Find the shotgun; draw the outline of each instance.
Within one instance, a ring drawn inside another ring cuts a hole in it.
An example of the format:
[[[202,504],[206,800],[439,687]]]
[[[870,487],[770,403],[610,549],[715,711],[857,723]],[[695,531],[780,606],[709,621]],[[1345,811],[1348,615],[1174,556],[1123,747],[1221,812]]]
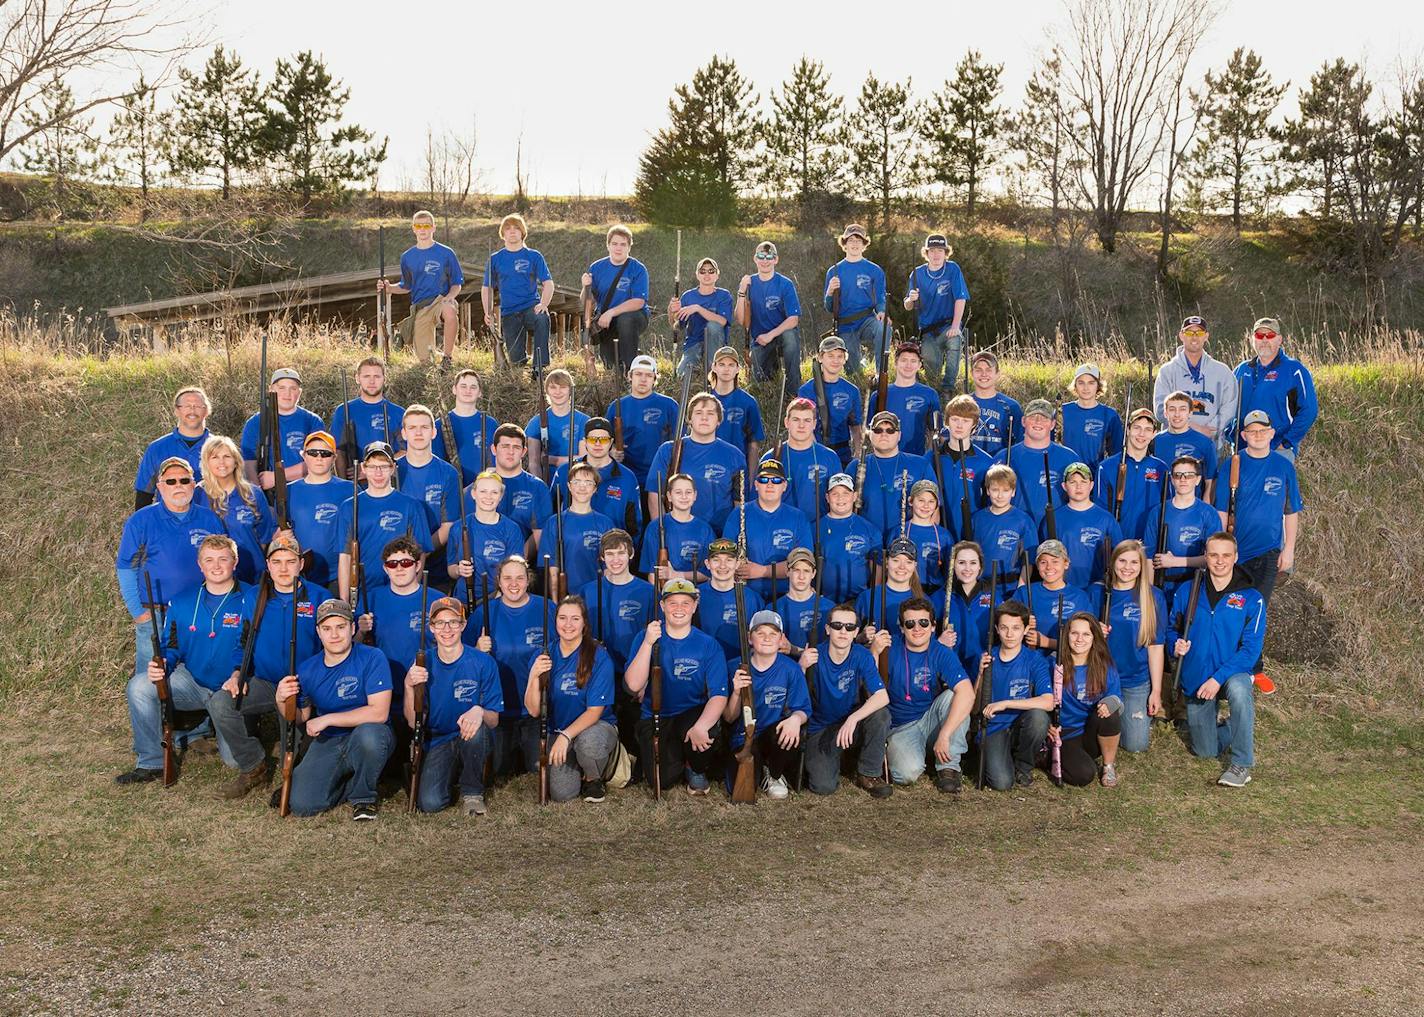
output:
[[[457,498],[457,510],[461,531],[461,561],[470,561],[473,569],[473,563],[469,530],[464,509],[463,495],[464,490],[462,465],[458,449],[458,438],[455,432],[453,418],[446,405],[443,394],[439,392],[438,409],[449,439],[446,443],[450,458],[450,462],[456,472],[460,493]],[[466,593],[466,615],[473,609],[475,599],[473,570],[471,575],[464,578]],[[477,416],[475,422],[481,433],[479,439],[483,440],[482,423]]]
[[[413,814],[417,811],[418,793],[425,752],[426,732],[429,713],[427,692],[428,681],[413,686],[413,721],[410,748],[410,768],[408,794],[408,813]],[[425,669],[427,662],[426,642],[428,637],[427,613],[428,609],[428,589],[429,571],[427,567],[422,573],[419,639],[414,665]]]
[[[887,305],[882,323],[881,349],[877,366],[879,372],[877,382],[877,410],[887,410],[887,400],[889,377],[889,350],[891,335],[891,318],[887,300]],[[871,313],[874,314],[873,301]]]
[[[543,368],[537,365],[534,369],[534,378],[540,404],[538,416],[539,422],[540,448],[539,458],[540,468],[540,479],[547,483],[550,479],[548,456],[550,437],[548,397],[544,382]],[[572,403],[569,411],[572,415]]]
[[[352,528],[348,540],[349,576],[348,595],[354,618],[359,618],[364,612],[359,608],[365,606],[365,589],[360,542],[359,505],[360,489],[354,468],[351,479],[352,487]],[[369,641],[369,634],[361,632],[358,624],[356,640],[365,643]]]
[[[683,447],[683,433],[685,428],[692,372],[688,371],[684,376],[678,405],[678,409],[672,447],[670,453],[667,475],[670,476],[681,471],[681,462]]]
[[[283,735],[283,757],[282,768],[283,778],[279,806],[279,816],[284,818],[290,814],[290,796],[293,773],[300,738],[298,704],[300,693],[285,700],[281,713],[286,723]],[[302,585],[299,580],[294,580],[292,593],[291,624],[287,674],[295,675],[297,671],[297,632]]]
[[[655,801],[661,801],[661,757],[660,716],[662,705],[662,685],[663,673],[660,648],[655,641],[651,649],[651,656],[649,682],[649,693],[651,700],[651,731],[653,759],[650,766]],[[659,576],[654,576],[654,591],[655,609],[660,626],[665,623],[661,602],[663,582]]]
[[[654,578],[655,585],[660,587],[663,580],[664,570],[668,567],[670,562],[665,525],[665,516],[668,510],[668,505],[666,491],[666,478],[660,476],[658,494],[659,514],[657,519],[659,547]]]
[[[1240,435],[1242,415],[1242,404],[1243,396],[1242,379],[1237,377],[1237,414],[1232,437],[1233,446],[1229,477],[1229,489],[1226,527],[1226,532],[1235,533],[1237,495],[1240,481],[1240,465],[1243,446]]]
[[[341,375],[342,392],[344,415],[340,449],[348,475],[347,479],[355,479],[358,469],[359,453],[352,414],[352,404],[349,398],[347,378],[343,368]]]
[[[1045,450],[1043,458],[1043,484],[1046,497],[1045,510],[1046,531],[1049,539],[1057,539],[1054,498],[1052,489],[1049,459],[1049,453]]]
[[[822,442],[829,445],[831,441],[830,432],[830,409],[819,351],[812,358],[811,367],[818,414],[818,421]]]
[[[538,801],[541,806],[548,804],[549,792],[548,723],[549,719],[548,686],[549,671],[539,676],[539,722]],[[550,656],[548,629],[548,606],[546,602],[541,611],[542,629],[542,655]],[[547,554],[543,556],[543,570],[544,588],[546,592],[550,589],[550,558]]]
[[[993,665],[997,648],[996,641],[997,630],[994,621],[995,607],[994,602],[998,587],[998,563],[991,563],[991,588],[990,609],[986,617],[986,627],[985,642],[988,661],[982,664],[975,686],[975,699],[973,717],[977,734],[978,756],[978,770],[975,790],[983,790],[985,783],[985,759],[987,747],[987,721],[982,712],[990,701],[989,697],[992,693],[993,677]]]
[[[1127,436],[1125,428],[1117,474],[1116,489],[1114,493],[1114,518],[1120,522],[1125,493],[1127,477]],[[1127,388],[1125,405],[1127,417],[1131,418],[1132,392],[1132,385],[1129,381]]]
[[[280,433],[280,420],[277,409],[277,397],[275,393],[269,393],[268,398],[272,420],[276,423],[271,429],[274,486],[273,491],[277,530],[291,530],[292,526],[284,461],[282,455]]]
[[[383,287],[378,293],[377,322],[377,331],[382,358],[388,362],[390,357],[390,344],[389,295]],[[380,279],[384,282],[386,278],[386,268],[384,242],[384,226],[378,226],[378,252]]]
[[[549,577],[547,571],[545,575],[545,595],[553,599],[556,604],[563,599],[567,591],[566,570],[564,548],[564,533],[563,520],[566,509],[562,491],[555,490],[556,562],[555,569],[557,576],[552,590],[547,584]]]
[[[146,607],[150,615],[152,660],[163,668],[164,678],[154,685],[159,700],[162,729],[161,745],[163,754],[162,765],[162,786],[166,788],[173,785],[178,779],[175,755],[175,715],[169,678],[169,672],[159,633],[166,628],[166,620],[154,595],[150,574],[146,567],[143,572],[147,600]]]
[[[1103,595],[1102,603],[1100,607],[1100,623],[1105,626],[1109,624],[1111,594],[1113,590],[1111,571],[1111,548],[1108,540],[1105,535],[1102,543],[1103,571],[1102,575]],[[1060,631],[1059,635],[1061,640],[1062,633]]]
[[[272,471],[273,427],[277,423],[271,398],[271,387],[268,382],[268,333],[264,330],[261,337],[259,392],[259,413],[258,440],[256,452],[256,469],[260,483],[262,473]],[[272,498],[270,490],[263,490],[264,495],[270,502]]]
[[[1050,776],[1055,786],[1063,787],[1061,759],[1062,736],[1061,727],[1061,706],[1063,690],[1062,655],[1062,647],[1065,640],[1065,634],[1062,627],[1063,611],[1063,595],[1060,591],[1057,600],[1056,613],[1058,637],[1054,652],[1054,663],[1052,680],[1054,704],[1050,719],[1050,726],[1060,730],[1052,739]]]
[[[253,618],[244,634],[245,639],[242,659],[238,674],[237,690],[233,697],[234,710],[240,711],[243,700],[249,688],[256,642],[260,625],[269,602],[272,590],[270,576],[264,569],[259,578],[257,598],[255,603]]]
[[[863,402],[863,411],[861,420],[862,434],[862,446],[857,467],[855,514],[860,514],[864,504],[864,496],[867,462],[872,452],[870,433],[871,429],[868,417],[870,397],[870,388],[867,386]]]
[[[1163,718],[1167,724],[1171,724],[1178,697],[1180,674],[1183,656],[1176,656],[1173,661],[1170,679],[1162,684]],[[1183,620],[1180,638],[1187,640],[1194,618],[1199,599],[1204,570],[1195,567],[1187,605]]]
[[[732,796],[733,803],[754,803],[756,799],[756,784],[754,742],[756,735],[756,721],[751,688],[749,684],[740,691],[740,703],[745,735],[744,745],[735,753],[736,767]],[[735,582],[734,591],[741,658],[740,666],[750,675],[752,667],[747,628],[747,617],[744,580],[737,578]],[[738,549],[744,562],[745,530],[738,541],[743,546]]]
[[[1166,513],[1168,502],[1168,489],[1172,482],[1170,477],[1171,469],[1169,464],[1167,477],[1163,478],[1159,493],[1159,517],[1156,538],[1156,553],[1161,554],[1167,553],[1166,547],[1168,532]],[[1165,585],[1165,576],[1167,569],[1163,567],[1154,571],[1154,583],[1158,589],[1163,589]]]

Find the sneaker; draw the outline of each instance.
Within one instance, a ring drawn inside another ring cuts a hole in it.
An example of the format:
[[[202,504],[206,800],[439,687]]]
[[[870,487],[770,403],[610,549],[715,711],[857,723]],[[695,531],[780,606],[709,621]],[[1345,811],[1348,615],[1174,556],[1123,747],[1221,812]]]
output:
[[[1247,768],[1238,765],[1232,764],[1222,773],[1217,782],[1217,785],[1238,788],[1243,787],[1252,780],[1251,774]]]
[[[223,800],[234,800],[242,798],[253,789],[262,785],[270,778],[271,771],[267,761],[263,760],[259,765],[251,770],[237,774],[230,782],[218,790],[217,797]]]
[[[856,786],[866,791],[874,799],[884,799],[890,797],[893,793],[893,787],[885,782],[881,776],[869,776],[857,774],[854,780]]]
[[[1033,780],[1033,771],[1026,771],[1016,772],[1014,782],[1016,787],[1026,787],[1030,786]]]
[[[487,814],[487,809],[483,795],[477,794],[467,794],[462,797],[462,807],[465,816],[481,816]]]
[[[687,789],[690,794],[697,796],[704,796],[708,794],[710,787],[710,782],[705,774],[693,771],[689,768],[686,772]]]
[[[1103,770],[1101,777],[1101,782],[1104,787],[1112,788],[1117,786],[1118,780],[1114,764],[1105,764]]]
[[[135,767],[134,769],[116,776],[114,782],[123,786],[146,783],[162,778],[162,769],[153,769],[141,767]]]
[[[768,778],[762,786],[768,798],[775,800],[783,800],[789,797],[789,787],[784,777]]]
[[[375,803],[367,802],[352,804],[352,821],[369,821],[377,819],[377,808]]]
[[[1274,694],[1276,690],[1275,682],[1263,672],[1258,672],[1253,675],[1253,683],[1256,689],[1260,691],[1263,695],[1269,696]]]
[[[584,803],[602,803],[605,799],[605,785],[602,780],[582,781],[581,793]]]
[[[956,769],[937,770],[935,777],[935,786],[939,792],[949,794],[957,794],[961,791],[962,783],[962,776],[960,771]]]

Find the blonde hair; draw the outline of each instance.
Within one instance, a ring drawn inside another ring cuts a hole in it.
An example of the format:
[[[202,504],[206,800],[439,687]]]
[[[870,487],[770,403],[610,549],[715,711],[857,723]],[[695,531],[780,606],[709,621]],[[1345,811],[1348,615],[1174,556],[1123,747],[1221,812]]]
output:
[[[1007,486],[1011,491],[1017,488],[1017,477],[1013,469],[1005,463],[992,465],[985,475],[984,484],[986,489],[998,485]]]
[[[1135,539],[1125,539],[1115,546],[1110,558],[1110,587],[1116,584],[1116,572],[1115,567],[1117,560],[1125,554],[1134,553],[1138,556],[1140,565],[1139,574],[1132,589],[1140,610],[1140,616],[1137,646],[1143,648],[1152,644],[1157,622],[1154,596],[1153,567],[1142,542]],[[1104,595],[1111,597],[1111,588]]]
[[[519,227],[521,235],[521,240],[527,238],[528,232],[527,224],[523,216],[517,213],[512,213],[504,216],[500,223],[499,232],[502,238],[504,232],[509,225],[515,225]]]
[[[606,234],[606,242],[611,240],[615,236],[621,236],[627,239],[631,247],[633,240],[633,235],[630,229],[626,226],[622,224],[615,224],[609,228]]]
[[[220,488],[209,467],[209,460],[219,451],[226,450],[231,454],[236,465],[233,476],[237,493],[250,508],[256,509],[255,492],[242,469],[242,457],[237,445],[231,438],[223,435],[212,435],[204,442],[200,456],[202,479],[199,485],[205,493],[212,509],[221,518],[226,518],[228,493]],[[279,462],[276,468],[283,468]]]
[[[431,211],[422,209],[415,212],[412,216],[412,223],[419,221],[427,221],[434,225],[435,217]]]

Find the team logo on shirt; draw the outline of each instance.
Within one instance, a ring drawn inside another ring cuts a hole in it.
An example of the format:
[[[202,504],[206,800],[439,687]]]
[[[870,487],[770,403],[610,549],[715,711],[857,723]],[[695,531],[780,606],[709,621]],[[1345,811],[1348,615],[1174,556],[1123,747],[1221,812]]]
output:
[[[930,667],[926,665],[920,665],[915,667],[910,679],[910,683],[915,690],[922,692],[929,692],[931,688],[931,681],[933,673]]]
[[[872,281],[871,276],[867,273],[860,273],[855,276],[854,284],[856,289],[864,290],[868,292],[872,292]]]
[[[241,612],[227,612],[223,614],[222,625],[223,628],[235,628],[240,627],[242,620]]]
[[[408,627],[411,632],[419,632],[422,628],[422,616],[419,611],[411,612],[408,619]]]
[[[988,591],[980,594],[977,601],[977,605],[982,608],[987,609],[992,606],[992,596]]]
[[[542,626],[534,626],[532,625],[525,628],[524,640],[526,647],[532,647],[540,643],[543,637],[543,631]]]
[[[1005,530],[1000,532],[996,539],[996,544],[999,551],[1011,551],[1016,550],[1019,539],[1019,535],[1012,531]]]
[[[255,521],[255,512],[244,504],[236,510],[236,515],[237,521],[245,525],[252,525]]]
[[[849,396],[838,392],[831,395],[829,400],[831,408],[839,411],[848,409],[850,405],[850,400]]]
[[[910,396],[905,401],[905,410],[909,413],[917,413],[924,409],[925,405],[925,401],[923,397],[919,396]]]
[[[513,264],[513,271],[518,274],[522,275],[530,272],[532,265],[531,261],[525,257],[521,259],[516,259]]]
[[[662,423],[662,411],[656,407],[645,407],[642,412],[642,420],[644,424],[651,425],[657,425]]]
[[[1183,526],[1179,532],[1179,538],[1182,543],[1190,545],[1202,538],[1203,534],[1202,528],[1197,526]]]
[[[867,550],[867,543],[865,538],[859,534],[853,533],[847,535],[845,545],[847,552],[853,555],[864,554]]]
[[[1123,604],[1121,611],[1121,615],[1125,621],[1141,622],[1141,609],[1139,604],[1134,601],[1129,601]]]
[[[1264,493],[1270,496],[1276,496],[1281,493],[1283,485],[1281,479],[1277,477],[1268,477],[1264,479],[1262,488]]]
[[[1144,472],[1144,476],[1147,481],[1158,481],[1160,478],[1160,473],[1158,469],[1154,467],[1149,467]]]
[[[735,602],[729,602],[723,606],[722,623],[736,625],[736,609]]]
[[[690,683],[698,675],[700,660],[679,658],[674,661],[671,668],[672,675],[675,680]]]
[[[1009,698],[1016,699],[1023,699],[1029,697],[1031,689],[1030,680],[1024,677],[1016,677],[1010,679],[1008,683]]]
[[[1083,428],[1085,435],[1092,436],[1099,436],[1103,433],[1104,423],[1102,420],[1094,419],[1088,419],[1083,422]]]
[[[790,529],[774,529],[772,536],[772,546],[778,550],[790,550],[794,534]]]
[[[1244,607],[1245,597],[1240,593],[1233,593],[1228,596],[1226,600],[1227,606],[1234,609],[1241,609]]]
[[[782,301],[780,296],[775,294],[766,296],[764,303],[764,308],[768,311],[773,311],[781,307]]]
[[[433,259],[427,259],[421,263],[420,270],[422,274],[429,275],[436,275],[440,274],[442,268],[442,264],[439,260]]]
[[[787,691],[784,687],[778,686],[769,686],[764,690],[762,698],[763,704],[769,708],[774,708],[781,705],[786,699]]]
[[[514,509],[523,510],[527,510],[531,508],[532,504],[532,492],[528,491],[520,491],[514,493],[511,498],[511,505]]]
[[[720,481],[728,478],[728,470],[724,465],[717,463],[710,463],[704,468],[703,475],[703,480],[710,482]]]
[[[631,280],[625,276],[618,280],[616,287],[616,290],[621,293],[629,290],[631,285]]]
[[[1266,372],[1264,380],[1268,382],[1272,382],[1276,381],[1278,376],[1276,370],[1270,370]]]
[[[326,525],[328,525],[336,521],[339,511],[337,505],[330,503],[321,503],[314,508],[314,517],[317,522]]]
[[[678,553],[681,561],[686,562],[695,561],[698,555],[700,549],[696,540],[685,540],[678,545]]]
[[[298,602],[297,609],[297,613],[299,617],[314,617],[314,604],[309,600]]]
[[[631,622],[636,621],[639,611],[639,606],[636,601],[626,600],[618,603],[616,609],[617,618],[621,621]]]
[[[1086,547],[1095,547],[1100,544],[1104,536],[1103,530],[1098,527],[1084,527],[1079,534],[1078,541],[1081,546]]]
[[[621,486],[617,486],[610,484],[603,490],[606,497],[612,500],[622,500],[623,494]]]
[[[935,289],[936,295],[943,296],[950,292],[950,284],[948,280],[937,282]]]
[[[202,530],[194,530],[189,534],[190,546],[197,547],[205,539],[212,534],[210,531]]]
[[[287,450],[299,454],[306,436],[305,432],[299,433],[294,433],[286,438],[284,443]]]
[[[559,685],[559,693],[566,695],[577,695],[578,690],[577,679],[576,675],[567,675],[561,681]]]
[[[457,679],[453,684],[452,690],[454,700],[463,703],[473,703],[477,699],[479,684],[476,680],[468,679]]]
[[[354,699],[360,684],[359,676],[349,675],[339,678],[335,687],[335,693],[338,698],[344,700]]]
[[[844,693],[849,691],[854,677],[854,672],[850,669],[846,669],[837,673],[834,677],[834,685],[839,692]]]
[[[588,531],[583,536],[581,542],[582,547],[586,550],[592,550],[596,548],[600,541],[602,535],[594,531]]]
[[[495,561],[503,557],[506,553],[506,546],[503,541],[495,539],[488,539],[483,543],[482,556],[487,561]]]

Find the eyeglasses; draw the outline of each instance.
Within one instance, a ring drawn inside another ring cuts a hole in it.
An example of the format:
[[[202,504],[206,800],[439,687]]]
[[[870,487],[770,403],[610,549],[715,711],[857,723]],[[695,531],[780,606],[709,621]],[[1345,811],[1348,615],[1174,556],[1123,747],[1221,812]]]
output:
[[[332,458],[335,454],[329,450],[321,449],[306,449],[303,454],[310,457],[317,458]]]
[[[1195,328],[1181,330],[1183,336],[1196,338],[1204,336],[1208,334],[1204,329]]]
[[[761,261],[770,261],[775,260],[777,256],[769,253],[759,253],[754,255],[754,260]]]
[[[1277,337],[1277,332],[1266,330],[1264,331],[1256,331],[1254,334],[1254,338],[1258,340],[1269,340]]]
[[[434,225],[432,224],[416,223],[411,227],[415,230],[434,230]]]
[[[934,623],[932,619],[924,618],[916,618],[914,619],[907,619],[902,622],[902,627],[907,630],[913,629],[917,627],[922,628],[930,628]]]
[[[392,569],[401,569],[412,568],[417,565],[417,561],[412,558],[401,558],[397,559],[390,559],[385,562],[385,567]]]
[[[1184,480],[1197,478],[1199,474],[1192,472],[1173,472],[1171,475],[1172,479]]]
[[[898,433],[898,429],[886,426],[888,427],[876,427],[872,429],[872,433],[879,435],[889,435]]]
[[[858,622],[845,622],[829,621],[826,623],[828,628],[839,631],[852,632],[858,628]]]
[[[461,628],[463,623],[456,619],[444,619],[430,622],[431,629],[445,629],[445,630]]]
[[[163,478],[162,483],[168,486],[186,486],[190,485],[194,482],[192,477],[185,476],[183,477],[177,477]]]
[[[696,270],[697,275],[710,274],[717,274],[718,269],[708,268],[700,268]]]
[[[611,443],[612,439],[606,436],[601,437],[585,436],[586,443],[590,445],[606,445]]]
[[[757,482],[761,484],[780,485],[785,483],[785,479],[781,477],[767,476],[757,477]]]

